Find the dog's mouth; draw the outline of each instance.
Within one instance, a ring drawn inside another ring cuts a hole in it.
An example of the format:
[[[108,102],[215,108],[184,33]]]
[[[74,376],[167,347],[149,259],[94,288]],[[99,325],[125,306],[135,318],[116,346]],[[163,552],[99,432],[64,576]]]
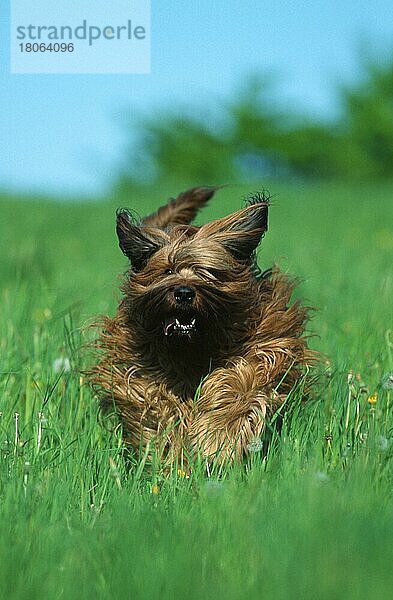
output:
[[[175,335],[182,336],[186,336],[190,337],[196,330],[196,317],[192,315],[187,316],[183,315],[180,317],[172,316],[168,318],[165,322],[164,327],[164,336],[169,337]]]

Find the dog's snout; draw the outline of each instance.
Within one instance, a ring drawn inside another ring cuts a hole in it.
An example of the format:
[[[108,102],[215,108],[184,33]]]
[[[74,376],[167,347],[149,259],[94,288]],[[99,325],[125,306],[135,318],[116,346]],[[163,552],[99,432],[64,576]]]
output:
[[[174,289],[174,296],[177,303],[182,304],[190,304],[194,298],[195,296],[195,290],[192,288],[188,286],[180,286]]]

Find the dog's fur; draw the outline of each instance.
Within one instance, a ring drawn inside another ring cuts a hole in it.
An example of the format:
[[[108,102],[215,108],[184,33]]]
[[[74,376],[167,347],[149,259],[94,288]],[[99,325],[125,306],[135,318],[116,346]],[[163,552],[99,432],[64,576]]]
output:
[[[131,262],[122,289],[124,295],[114,318],[105,317],[98,345],[101,353],[100,362],[90,371],[90,379],[99,392],[104,407],[114,407],[122,422],[125,439],[134,449],[155,448],[162,460],[183,460],[186,456],[198,454],[208,458],[240,459],[263,433],[266,418],[283,405],[289,392],[314,358],[303,335],[307,311],[298,301],[289,305],[293,285],[284,274],[275,269],[261,273],[256,265],[255,250],[267,229],[268,201],[265,195],[256,194],[242,210],[198,228],[190,225],[197,212],[214,194],[216,188],[195,188],[184,193],[138,223],[127,210],[117,210],[117,232],[120,248]]]

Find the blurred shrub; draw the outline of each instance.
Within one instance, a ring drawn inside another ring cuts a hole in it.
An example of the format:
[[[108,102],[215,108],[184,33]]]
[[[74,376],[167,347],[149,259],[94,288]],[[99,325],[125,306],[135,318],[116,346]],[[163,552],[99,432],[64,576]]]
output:
[[[374,59],[363,58],[363,73],[360,81],[356,85],[343,87],[341,91],[341,99],[343,107],[342,135],[351,154],[342,157],[345,161],[346,169],[350,175],[369,176],[383,178],[391,178],[393,174],[393,61],[378,61]]]
[[[338,91],[341,110],[337,118],[329,122],[318,122],[295,112],[279,110],[279,103],[272,93],[272,82],[265,77],[252,76],[240,91],[220,108],[219,119],[206,119],[173,112],[158,115],[141,123],[139,144],[132,150],[131,169],[122,174],[117,183],[117,189],[123,190],[139,181],[146,182],[175,179],[197,184],[202,183],[209,184],[253,177],[363,179],[393,177],[393,62],[363,59],[360,80],[354,84],[341,87]]]

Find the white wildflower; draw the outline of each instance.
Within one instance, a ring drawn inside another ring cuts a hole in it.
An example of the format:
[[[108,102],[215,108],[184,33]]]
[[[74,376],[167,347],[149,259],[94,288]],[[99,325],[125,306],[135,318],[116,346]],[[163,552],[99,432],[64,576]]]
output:
[[[377,445],[379,450],[382,451],[386,451],[389,447],[389,440],[385,437],[381,435],[380,435],[377,440]]]
[[[206,493],[213,496],[222,493],[224,488],[224,482],[216,479],[209,479],[209,480],[205,482],[204,487]]]
[[[314,475],[314,477],[317,483],[323,484],[328,482],[330,479],[329,475],[326,472],[322,471],[317,471]]]
[[[69,372],[71,368],[71,366],[69,358],[65,357],[58,357],[60,358],[56,358],[53,362],[53,371],[56,373],[65,372]]]
[[[254,437],[247,446],[248,451],[252,453],[260,452],[263,448],[263,441],[260,439],[262,438]]]
[[[388,390],[389,390],[393,389],[393,372],[385,375],[382,380],[382,388]]]

